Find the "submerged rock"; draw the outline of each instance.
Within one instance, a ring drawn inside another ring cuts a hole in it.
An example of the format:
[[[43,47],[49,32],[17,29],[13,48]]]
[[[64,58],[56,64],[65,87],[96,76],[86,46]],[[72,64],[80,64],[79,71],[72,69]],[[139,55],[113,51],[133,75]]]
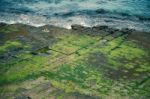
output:
[[[126,28],[124,28],[120,30],[122,31],[121,32],[128,34],[136,30],[132,29]]]
[[[72,30],[81,30],[85,28],[84,26],[78,25],[71,25]]]
[[[94,26],[93,29],[102,30],[108,29],[109,27],[104,25],[102,26]]]

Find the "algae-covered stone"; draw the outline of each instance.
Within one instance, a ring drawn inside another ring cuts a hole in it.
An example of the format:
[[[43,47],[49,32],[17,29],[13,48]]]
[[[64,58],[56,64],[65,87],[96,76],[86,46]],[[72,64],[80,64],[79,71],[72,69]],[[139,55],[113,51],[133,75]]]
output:
[[[6,25],[1,24],[0,27],[0,38],[2,39],[0,42],[0,91],[0,98],[2,97],[6,99],[9,97],[22,98],[50,99],[60,98],[65,99],[97,99],[102,98],[107,99],[111,97],[115,98],[148,98],[150,92],[149,88],[150,64],[149,40],[150,34],[146,33],[140,33],[136,31],[128,29],[118,30],[120,29],[113,29],[107,26],[96,26],[92,28],[75,25],[74,24],[70,30],[62,28],[52,26],[34,27],[20,24]],[[39,80],[42,76],[44,79]]]

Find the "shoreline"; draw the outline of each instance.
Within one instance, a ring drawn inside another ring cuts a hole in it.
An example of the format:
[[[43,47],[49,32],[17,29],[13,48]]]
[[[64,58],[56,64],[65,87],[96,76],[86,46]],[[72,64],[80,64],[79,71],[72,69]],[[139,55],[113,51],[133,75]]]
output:
[[[54,25],[49,25],[47,24],[43,25],[45,24],[37,26],[33,25],[26,24],[20,23],[11,23],[13,24],[9,23],[11,24],[8,23],[0,22],[0,26],[7,25],[22,25],[36,28],[40,28],[48,26],[49,27],[62,28],[62,29],[73,30],[74,26],[77,30],[77,28],[81,29],[82,28],[87,29],[100,28],[101,30],[106,29],[111,29],[109,30],[113,29],[117,31],[125,31],[126,30],[130,31],[134,32],[132,31],[137,32],[150,33],[150,31],[145,31],[139,30],[128,28],[117,28],[110,26],[105,25],[101,25],[91,26],[92,27],[83,25],[75,24],[70,25],[70,28],[67,28]]]

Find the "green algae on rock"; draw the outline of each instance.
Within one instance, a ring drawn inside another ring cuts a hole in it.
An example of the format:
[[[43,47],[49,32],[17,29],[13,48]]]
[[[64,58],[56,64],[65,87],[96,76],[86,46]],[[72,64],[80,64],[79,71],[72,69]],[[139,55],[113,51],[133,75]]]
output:
[[[29,26],[20,24],[14,24],[12,25],[8,25],[0,26],[0,35],[3,34],[2,39],[0,47],[0,88],[0,98],[8,99],[12,97],[16,98],[21,97],[27,98],[27,97],[39,99],[43,98],[46,99],[52,98],[69,99],[75,98],[76,99],[95,99],[104,98],[108,99],[110,97],[114,99],[119,98],[149,98],[150,89],[149,91],[150,83],[150,63],[149,40],[147,40],[150,34],[146,33],[141,33],[137,31],[127,31],[109,28],[109,27],[102,28],[97,26],[92,28],[79,26],[74,25],[70,30],[62,28],[52,26],[34,27]],[[45,28],[48,31],[44,32]],[[140,35],[141,38],[137,37]]]

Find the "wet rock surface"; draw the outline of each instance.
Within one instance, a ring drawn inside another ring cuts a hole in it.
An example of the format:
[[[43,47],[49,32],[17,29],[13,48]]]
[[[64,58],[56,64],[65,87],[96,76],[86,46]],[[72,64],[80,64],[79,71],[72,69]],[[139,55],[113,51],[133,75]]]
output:
[[[50,26],[34,27],[26,25],[19,24],[15,24],[9,25],[1,23],[0,26],[0,75],[0,99],[9,99],[13,96],[13,99],[54,99],[58,98],[63,99],[101,99],[105,98],[107,99],[111,97],[112,99],[121,98],[134,98],[139,99],[144,98],[148,99],[150,91],[149,89],[150,85],[150,48],[149,43],[150,33],[147,33],[134,30],[126,29],[118,30],[120,29],[114,29],[107,26],[96,26],[91,28],[77,25],[72,25],[72,29],[69,30],[67,29]]]

